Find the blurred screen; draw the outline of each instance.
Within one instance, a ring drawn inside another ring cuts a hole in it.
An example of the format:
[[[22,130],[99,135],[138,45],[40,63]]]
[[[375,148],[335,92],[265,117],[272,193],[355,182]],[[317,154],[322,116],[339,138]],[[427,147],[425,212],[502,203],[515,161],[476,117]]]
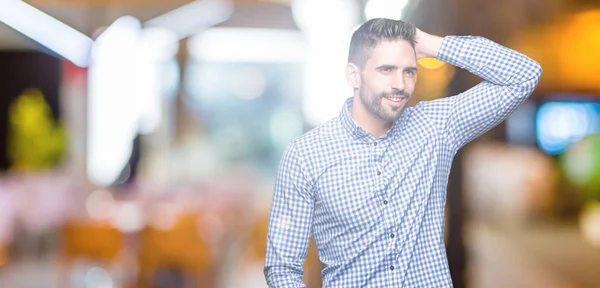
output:
[[[571,144],[581,139],[585,136],[589,134],[600,132],[600,102],[576,97],[569,97],[570,100],[563,100],[549,101],[540,105],[536,115],[536,134],[537,142],[540,148],[547,153],[554,155],[560,154]]]

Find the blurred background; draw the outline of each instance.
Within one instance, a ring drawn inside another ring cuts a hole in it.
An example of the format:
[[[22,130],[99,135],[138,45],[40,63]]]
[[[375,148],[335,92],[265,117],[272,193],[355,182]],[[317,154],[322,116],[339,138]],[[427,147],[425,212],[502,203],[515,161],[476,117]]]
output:
[[[448,189],[446,243],[454,287],[600,287],[600,75],[600,1],[588,0],[201,0],[0,0],[0,287],[266,287],[263,272],[268,215],[277,165],[285,146],[295,137],[338,115],[344,100],[352,94],[343,77],[351,33],[362,21],[378,17],[408,20],[427,32],[438,35],[480,35],[526,54],[542,64],[544,72],[535,94],[506,121],[460,151],[455,160]],[[433,59],[420,59],[416,92],[411,103],[454,95],[475,85],[482,79]],[[321,287],[320,264],[313,244],[304,268],[307,287]]]

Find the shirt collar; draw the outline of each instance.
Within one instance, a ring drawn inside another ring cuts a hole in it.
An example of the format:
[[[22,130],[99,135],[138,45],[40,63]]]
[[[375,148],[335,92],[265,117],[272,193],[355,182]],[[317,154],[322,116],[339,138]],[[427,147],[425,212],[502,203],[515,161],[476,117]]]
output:
[[[349,97],[351,98],[346,99],[344,104],[340,113],[340,119],[344,128],[349,134],[355,138],[360,138],[365,137],[368,133],[361,128],[357,124],[352,117],[350,113],[350,109],[352,108],[353,102],[354,97]]]
[[[376,137],[372,135],[359,126],[354,120],[351,115],[350,110],[352,108],[353,102],[354,97],[350,97],[346,99],[342,109],[340,113],[340,118],[343,126],[346,131],[353,137],[357,139],[370,136],[374,139],[376,139]],[[396,130],[399,125],[400,120],[396,120],[393,124],[389,131],[383,136],[380,138],[386,138],[390,135]]]

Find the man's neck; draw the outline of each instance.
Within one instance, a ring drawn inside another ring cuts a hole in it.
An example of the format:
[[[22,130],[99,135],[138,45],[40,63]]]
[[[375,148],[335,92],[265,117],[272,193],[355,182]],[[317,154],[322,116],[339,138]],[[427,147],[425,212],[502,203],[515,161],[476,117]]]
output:
[[[350,110],[350,114],[356,123],[367,132],[379,138],[387,133],[391,127],[393,123],[387,122],[372,114],[363,104],[359,98],[361,96],[355,95],[353,100],[353,104]]]

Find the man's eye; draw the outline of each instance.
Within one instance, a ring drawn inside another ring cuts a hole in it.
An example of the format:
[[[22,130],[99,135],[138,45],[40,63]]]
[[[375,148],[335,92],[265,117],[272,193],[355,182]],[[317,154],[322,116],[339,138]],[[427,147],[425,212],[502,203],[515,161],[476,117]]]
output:
[[[416,74],[416,71],[412,70],[407,70],[406,72],[407,74],[412,76]]]

